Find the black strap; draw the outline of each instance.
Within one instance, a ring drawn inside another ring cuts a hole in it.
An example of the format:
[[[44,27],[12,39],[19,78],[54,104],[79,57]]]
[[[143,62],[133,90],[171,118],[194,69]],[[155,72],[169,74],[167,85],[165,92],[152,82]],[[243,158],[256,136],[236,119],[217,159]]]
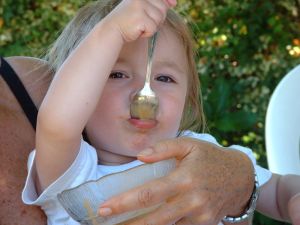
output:
[[[22,108],[26,116],[30,122],[35,131],[36,126],[38,110],[32,100],[28,93],[23,84],[16,73],[13,69],[4,59],[4,58],[0,57],[1,62],[0,69],[0,73],[14,95],[18,101]]]

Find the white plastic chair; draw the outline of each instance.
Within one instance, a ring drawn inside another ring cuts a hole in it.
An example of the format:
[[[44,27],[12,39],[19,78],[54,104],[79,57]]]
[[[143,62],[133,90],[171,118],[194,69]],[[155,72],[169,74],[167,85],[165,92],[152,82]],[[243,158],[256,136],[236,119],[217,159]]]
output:
[[[283,78],[275,89],[269,103],[266,116],[266,123],[265,134],[268,164],[271,171],[280,174],[296,174],[300,175],[300,65],[291,71]]]

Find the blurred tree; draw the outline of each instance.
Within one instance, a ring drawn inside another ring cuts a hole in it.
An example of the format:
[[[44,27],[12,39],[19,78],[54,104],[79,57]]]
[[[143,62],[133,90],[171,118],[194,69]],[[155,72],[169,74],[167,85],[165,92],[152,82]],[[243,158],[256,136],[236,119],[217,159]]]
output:
[[[267,168],[264,140],[264,122],[267,105],[271,94],[275,87],[283,76],[296,65],[300,63],[300,4],[298,0],[266,0],[262,1],[252,0],[178,0],[179,4],[176,10],[183,14],[195,33],[198,69],[202,85],[205,111],[208,119],[208,129],[223,145],[238,144],[248,146],[254,150],[259,163]],[[71,0],[58,0],[54,1],[40,0],[0,0],[0,55],[27,55],[39,57],[43,55],[50,44],[58,35],[62,28],[79,7],[87,1]],[[254,225],[283,225],[284,223],[276,222],[256,213]]]
[[[51,1],[41,0],[0,0],[0,54],[5,56],[14,55],[19,55],[42,56],[45,52],[50,43],[54,41],[58,34],[70,18],[85,1],[71,0],[68,1],[64,0]]]
[[[184,14],[191,16],[192,25],[196,33],[198,42],[199,72],[202,81],[206,112],[209,122],[210,130],[222,139],[223,144],[237,142],[248,145],[256,150],[261,159],[261,163],[266,166],[263,135],[264,131],[264,120],[267,104],[271,93],[278,82],[292,67],[299,63],[299,15],[297,1],[267,1],[259,2],[254,0],[242,1],[229,0],[225,1],[200,1],[192,1]]]

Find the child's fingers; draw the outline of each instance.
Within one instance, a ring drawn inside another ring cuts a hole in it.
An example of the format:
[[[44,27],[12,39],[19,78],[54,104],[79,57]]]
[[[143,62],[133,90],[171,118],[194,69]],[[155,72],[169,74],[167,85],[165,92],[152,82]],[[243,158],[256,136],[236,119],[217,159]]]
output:
[[[159,5],[156,1],[154,1],[147,5],[147,10],[146,8],[145,12],[149,18],[151,18],[154,22],[155,20],[156,25],[158,26],[165,20],[168,7],[161,1],[159,1]]]
[[[166,0],[166,2],[170,5],[168,6],[172,7],[176,6],[177,2],[177,0]]]
[[[144,21],[146,22],[141,24],[140,33],[140,37],[151,37],[157,30],[158,24],[157,26],[157,21],[154,21],[152,18],[148,17],[147,20]]]
[[[159,26],[163,23],[167,15],[167,11],[170,7],[169,3],[167,3],[167,0],[124,0],[115,8],[106,21],[114,26],[117,25],[117,28],[125,41],[133,41],[141,37],[149,37],[153,35],[157,30]]]
[[[153,35],[157,30],[159,26],[163,23],[166,17],[168,8],[171,7],[163,0],[148,0],[148,4],[145,5],[144,13],[145,13],[147,18],[145,20],[145,29],[141,36],[144,37],[149,37]],[[155,27],[154,25],[155,23]]]
[[[149,1],[149,5],[150,4],[158,10],[163,14],[166,14],[168,9],[171,7],[167,2],[166,0],[147,0]]]

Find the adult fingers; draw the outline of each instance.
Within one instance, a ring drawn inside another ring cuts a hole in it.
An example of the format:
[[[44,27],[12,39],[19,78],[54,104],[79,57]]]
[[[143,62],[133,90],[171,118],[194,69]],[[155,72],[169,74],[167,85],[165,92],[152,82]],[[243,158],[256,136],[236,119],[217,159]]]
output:
[[[182,217],[191,211],[192,211],[193,205],[192,207],[193,202],[190,202],[188,198],[181,198],[177,197],[171,198],[164,202],[159,208],[152,212],[127,224],[128,225],[152,224],[159,225],[174,224],[181,220]]]
[[[160,225],[173,224],[180,219],[180,217],[184,216],[183,212],[186,212],[183,207],[182,209],[176,208],[169,206],[166,205],[168,204],[162,204],[158,209],[153,212],[150,213],[127,224],[128,225],[132,225],[151,224]]]
[[[115,214],[119,214],[125,212],[147,207],[157,204],[172,196],[177,194],[177,188],[173,181],[172,176],[169,176],[157,179],[141,186],[133,189],[127,192],[113,197],[101,205],[99,209],[99,215],[105,216]]]
[[[151,224],[159,225],[174,224],[205,225],[214,225],[218,223],[215,219],[218,212],[213,210],[207,210],[207,198],[203,198],[195,197],[195,194],[190,193],[183,197],[179,195],[169,199],[165,202],[156,210],[150,213],[127,224],[128,225]]]

